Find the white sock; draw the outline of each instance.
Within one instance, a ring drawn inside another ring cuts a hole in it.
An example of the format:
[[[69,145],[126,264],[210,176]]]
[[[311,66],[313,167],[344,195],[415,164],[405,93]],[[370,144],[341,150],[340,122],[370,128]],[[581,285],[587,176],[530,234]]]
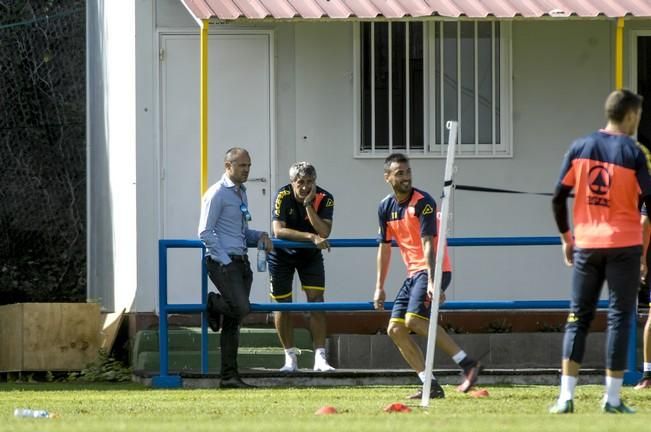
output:
[[[419,378],[423,384],[425,382],[426,374],[425,370],[417,373]]]
[[[620,392],[623,382],[623,378],[615,378],[610,376],[606,376],[605,383],[606,381],[606,393],[605,398],[608,403],[612,406],[619,406],[621,402],[620,399]]]
[[[462,350],[459,351],[459,352],[452,356],[452,360],[455,361],[456,364],[460,364],[467,356],[467,354]]]
[[[643,365],[643,371],[647,372],[651,372],[651,362],[644,362]]]
[[[574,399],[574,394],[578,379],[579,378],[567,375],[562,375],[561,380],[561,386],[559,398],[559,401],[563,402]]]
[[[315,351],[315,358],[325,358],[325,348],[316,348]]]
[[[286,362],[294,362],[296,359],[297,350],[295,347],[291,347],[284,350],[285,354],[285,358]]]

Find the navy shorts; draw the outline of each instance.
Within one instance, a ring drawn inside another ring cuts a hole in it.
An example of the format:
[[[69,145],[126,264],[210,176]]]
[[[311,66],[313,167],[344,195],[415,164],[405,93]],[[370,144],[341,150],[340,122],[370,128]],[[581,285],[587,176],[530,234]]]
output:
[[[325,273],[323,259],[321,251],[311,249],[308,253],[288,254],[279,249],[269,254],[268,259],[268,264],[270,279],[270,297],[280,302],[292,301],[292,288],[294,273],[297,271],[303,290],[312,290],[325,291]]]
[[[429,321],[430,311],[430,302],[426,303],[427,295],[427,281],[428,275],[427,271],[420,271],[405,280],[395,299],[393,308],[391,314],[391,321],[404,322],[406,315],[412,315]],[[442,292],[445,292],[451,282],[452,272],[443,272],[441,288]]]

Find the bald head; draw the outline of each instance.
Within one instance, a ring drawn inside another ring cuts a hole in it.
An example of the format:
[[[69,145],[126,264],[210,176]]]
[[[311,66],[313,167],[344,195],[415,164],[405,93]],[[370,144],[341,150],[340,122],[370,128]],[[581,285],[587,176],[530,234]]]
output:
[[[237,147],[233,147],[228,150],[227,151],[225,155],[224,160],[225,163],[230,162],[232,162],[237,159],[242,155],[246,155],[246,157],[250,157],[248,151],[245,149]]]

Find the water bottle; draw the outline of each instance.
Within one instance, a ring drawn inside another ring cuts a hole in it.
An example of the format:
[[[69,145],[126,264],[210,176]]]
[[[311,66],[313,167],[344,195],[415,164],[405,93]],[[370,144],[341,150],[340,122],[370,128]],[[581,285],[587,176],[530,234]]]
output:
[[[27,408],[16,408],[14,411],[14,417],[39,418],[49,418],[50,416],[49,412],[45,410],[35,410]]]
[[[263,246],[261,244],[258,249],[257,256],[257,271],[260,272],[264,272],[266,271],[267,263],[267,254]]]

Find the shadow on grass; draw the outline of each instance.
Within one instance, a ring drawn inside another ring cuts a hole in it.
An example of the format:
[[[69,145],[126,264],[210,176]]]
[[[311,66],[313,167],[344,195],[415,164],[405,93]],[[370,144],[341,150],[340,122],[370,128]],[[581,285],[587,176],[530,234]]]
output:
[[[69,391],[73,390],[96,391],[109,391],[132,390],[146,390],[150,388],[138,383],[121,382],[121,383],[102,382],[98,383],[77,381],[75,382],[4,382],[0,383],[0,393],[4,392],[23,391]]]

